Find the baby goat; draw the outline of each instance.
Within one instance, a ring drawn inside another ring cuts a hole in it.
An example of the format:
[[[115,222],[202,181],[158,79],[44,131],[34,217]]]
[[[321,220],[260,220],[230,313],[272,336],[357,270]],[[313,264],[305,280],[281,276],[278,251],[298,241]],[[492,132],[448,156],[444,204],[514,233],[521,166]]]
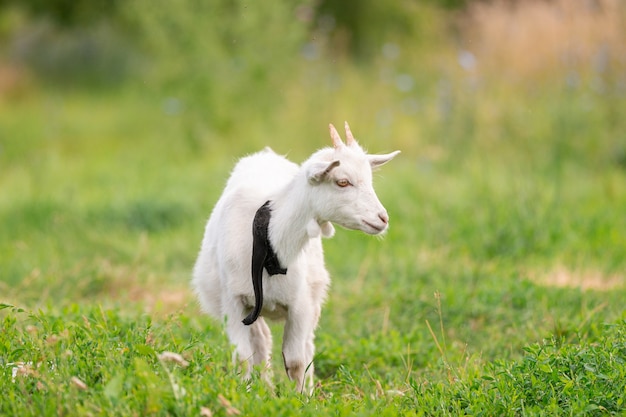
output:
[[[334,126],[329,125],[333,146],[319,150],[300,166],[273,152],[269,148],[240,160],[233,170],[222,196],[216,204],[207,224],[201,249],[193,271],[193,284],[204,312],[219,319],[226,318],[226,331],[235,348],[233,357],[244,364],[244,377],[249,378],[253,364],[269,368],[273,337],[263,317],[285,320],[282,350],[285,368],[290,379],[295,381],[297,390],[311,393],[313,388],[314,333],[330,281],[329,275],[324,265],[321,237],[333,237],[333,224],[375,235],[383,233],[388,229],[388,214],[376,195],[372,185],[372,170],[391,160],[399,151],[381,155],[369,155],[357,144],[346,122],[346,141],[344,145]]]

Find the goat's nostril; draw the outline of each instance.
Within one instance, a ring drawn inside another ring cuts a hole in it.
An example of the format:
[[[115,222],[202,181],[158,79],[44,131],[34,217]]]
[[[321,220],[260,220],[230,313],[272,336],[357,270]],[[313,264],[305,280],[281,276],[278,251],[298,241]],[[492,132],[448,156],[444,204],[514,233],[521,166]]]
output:
[[[379,214],[379,216],[380,220],[385,224],[387,224],[389,220],[389,218],[387,214],[386,213],[383,213]]]

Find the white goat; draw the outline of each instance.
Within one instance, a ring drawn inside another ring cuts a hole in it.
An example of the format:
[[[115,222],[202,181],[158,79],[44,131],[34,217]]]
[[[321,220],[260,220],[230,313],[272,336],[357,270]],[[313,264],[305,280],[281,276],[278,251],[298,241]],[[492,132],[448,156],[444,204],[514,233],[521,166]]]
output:
[[[346,145],[342,141],[335,128],[330,124],[330,132],[334,147],[321,149],[299,166],[276,154],[269,148],[240,160],[235,167],[227,184],[208,221],[201,249],[193,271],[193,285],[205,312],[219,319],[226,318],[226,330],[230,340],[236,346],[233,358],[243,363],[245,379],[249,378],[253,364],[269,368],[272,345],[271,332],[263,317],[285,320],[282,350],[285,368],[290,379],[295,381],[297,390],[311,393],[313,386],[314,333],[330,281],[329,275],[324,265],[321,236],[330,237],[334,234],[333,222],[347,228],[375,235],[385,232],[388,226],[388,214],[377,197],[372,185],[372,170],[394,158],[400,151],[382,155],[368,155],[358,146],[346,122]],[[252,261],[252,277],[258,268],[258,283],[251,278],[251,259],[257,256],[257,244],[262,245],[260,258]],[[256,222],[265,213],[265,235]],[[255,232],[261,230],[260,235],[253,238],[253,218]],[[273,254],[274,269],[268,263]],[[267,245],[264,252],[263,236]]]

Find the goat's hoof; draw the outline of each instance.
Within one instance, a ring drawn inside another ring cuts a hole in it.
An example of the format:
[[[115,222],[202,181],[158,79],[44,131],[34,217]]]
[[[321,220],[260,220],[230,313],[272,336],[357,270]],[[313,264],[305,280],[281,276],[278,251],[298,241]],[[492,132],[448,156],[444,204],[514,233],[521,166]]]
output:
[[[300,361],[291,361],[285,364],[285,368],[288,376],[291,380],[296,382],[296,392],[302,392],[303,388],[304,378],[304,373],[305,369],[304,367],[304,363]]]

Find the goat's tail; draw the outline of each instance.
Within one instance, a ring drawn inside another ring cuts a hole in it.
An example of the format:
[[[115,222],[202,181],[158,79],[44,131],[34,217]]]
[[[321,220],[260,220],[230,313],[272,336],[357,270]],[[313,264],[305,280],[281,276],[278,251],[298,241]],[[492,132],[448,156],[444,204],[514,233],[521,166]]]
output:
[[[253,245],[252,268],[252,280],[255,297],[255,305],[253,310],[243,321],[243,325],[250,325],[256,321],[261,312],[263,304],[263,297],[262,278],[263,266],[267,253],[264,249],[259,252],[256,242]]]
[[[262,281],[260,277],[256,280],[253,276],[253,284],[255,295],[255,306],[252,312],[242,321],[244,325],[250,325],[255,322],[258,318],[262,309],[263,302]]]
[[[251,269],[252,280],[255,297],[255,305],[253,310],[243,321],[243,325],[250,325],[255,322],[261,313],[263,302],[263,295],[262,278],[264,265],[268,254],[267,230],[270,216],[269,207],[269,200],[260,208],[256,212],[252,227],[253,241]]]
[[[252,269],[251,273],[255,299],[255,305],[253,311],[243,320],[243,324],[249,325],[255,322],[259,316],[261,312],[263,304],[263,295],[262,278],[264,265],[267,254],[267,247],[261,239],[258,239],[256,234],[253,234]]]

